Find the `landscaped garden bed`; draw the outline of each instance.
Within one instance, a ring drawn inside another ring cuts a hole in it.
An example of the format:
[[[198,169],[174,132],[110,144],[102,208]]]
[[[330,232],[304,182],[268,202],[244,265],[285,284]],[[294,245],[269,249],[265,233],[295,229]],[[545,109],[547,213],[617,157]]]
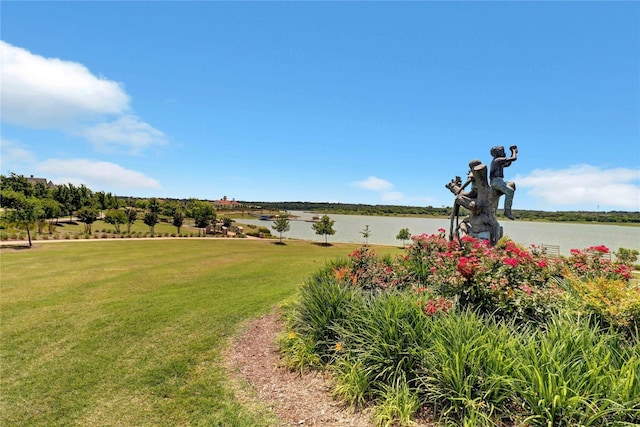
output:
[[[295,371],[324,370],[331,374],[334,397],[356,408],[369,408],[377,425],[410,425],[417,416],[426,414],[440,425],[473,425],[592,426],[635,425],[640,422],[640,346],[639,342],[640,288],[631,275],[633,259],[620,252],[613,262],[605,246],[572,251],[569,257],[547,257],[539,247],[523,248],[505,238],[495,248],[471,237],[450,243],[440,234],[416,236],[403,257],[379,256],[366,246],[354,251],[347,260],[336,261],[317,271],[303,286],[298,300],[285,309],[288,328],[279,341],[284,361]]]

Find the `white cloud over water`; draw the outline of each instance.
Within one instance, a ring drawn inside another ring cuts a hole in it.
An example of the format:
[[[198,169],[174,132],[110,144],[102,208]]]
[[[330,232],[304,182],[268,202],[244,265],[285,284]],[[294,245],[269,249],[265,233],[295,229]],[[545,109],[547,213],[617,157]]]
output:
[[[611,210],[625,210],[640,211],[640,169],[617,168],[605,169],[588,165],[577,165],[564,169],[537,169],[525,176],[518,176],[514,179],[518,187],[526,189],[529,196],[537,199],[549,207],[546,209],[559,208],[596,210],[599,206]]]
[[[394,185],[390,182],[384,179],[378,178],[374,176],[370,176],[362,181],[356,181],[351,183],[351,186],[362,189],[374,191],[379,193],[380,201],[386,203],[397,202],[404,199],[404,194],[396,191],[391,191],[394,189]]]

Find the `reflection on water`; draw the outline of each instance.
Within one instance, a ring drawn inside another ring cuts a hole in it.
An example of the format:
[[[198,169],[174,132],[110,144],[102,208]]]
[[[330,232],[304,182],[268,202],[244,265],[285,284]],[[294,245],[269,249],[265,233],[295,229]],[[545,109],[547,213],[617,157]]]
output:
[[[582,224],[539,222],[499,220],[506,236],[523,245],[540,244],[560,245],[561,254],[568,255],[571,248],[582,249],[596,245],[605,245],[613,251],[623,248],[640,250],[640,227],[594,224]],[[370,230],[369,243],[397,245],[402,243],[395,238],[401,228],[409,228],[412,235],[437,233],[438,228],[449,229],[449,218],[417,218],[345,215],[331,214],[330,218],[335,221],[334,227],[336,234],[328,237],[328,242],[343,242],[364,243],[361,232],[367,224]],[[292,220],[290,231],[282,235],[287,238],[301,239],[320,242],[324,242],[324,236],[316,235],[309,222],[314,214],[295,211],[290,214],[299,216],[299,220]],[[238,219],[238,222],[265,226],[270,229],[274,222],[255,219]]]

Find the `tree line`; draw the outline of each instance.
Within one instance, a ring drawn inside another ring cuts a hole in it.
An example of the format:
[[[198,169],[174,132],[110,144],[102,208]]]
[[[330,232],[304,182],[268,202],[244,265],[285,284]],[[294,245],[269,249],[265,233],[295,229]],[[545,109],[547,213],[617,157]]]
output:
[[[127,225],[127,233],[130,233],[131,225],[140,218],[148,228],[153,235],[155,225],[163,218],[171,221],[177,229],[178,235],[186,218],[193,218],[196,228],[205,228],[217,220],[217,212],[211,203],[197,199],[179,200],[161,200],[154,197],[149,199],[131,198],[122,198],[107,192],[100,191],[94,192],[83,184],[78,186],[71,183],[56,185],[50,187],[41,182],[31,183],[23,176],[12,173],[8,176],[0,175],[0,206],[2,210],[1,225],[5,227],[10,224],[26,229],[30,247],[31,245],[31,228],[37,228],[38,233],[42,233],[46,225],[50,234],[61,217],[68,217],[70,223],[77,219],[85,224],[84,232],[90,235],[92,224],[99,219],[113,225],[119,234],[123,225]]]
[[[241,202],[247,206],[271,210],[319,212],[330,214],[342,214],[388,216],[441,216],[450,217],[453,208],[444,206],[439,208],[431,206],[422,207],[414,206],[386,205],[355,204],[343,203],[313,202],[301,202]],[[604,212],[588,211],[552,211],[530,210],[514,210],[513,214],[520,220],[539,221],[597,223],[640,224],[640,212],[626,211],[608,211]]]

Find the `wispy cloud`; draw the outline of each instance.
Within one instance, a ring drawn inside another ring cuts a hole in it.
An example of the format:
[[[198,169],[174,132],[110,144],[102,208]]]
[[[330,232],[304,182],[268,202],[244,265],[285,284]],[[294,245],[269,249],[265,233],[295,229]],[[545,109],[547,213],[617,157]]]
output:
[[[578,209],[594,209],[597,205],[607,209],[640,210],[640,169],[630,169],[624,168],[604,169],[588,165],[578,165],[565,169],[537,169],[525,176],[518,176],[514,179],[519,188],[528,188],[528,194],[549,206],[574,207]]]
[[[107,146],[114,148],[125,147],[127,151],[139,152],[143,148],[158,144],[166,144],[167,138],[163,133],[141,120],[132,113],[130,105],[130,98],[121,84],[95,75],[86,67],[79,63],[36,55],[25,49],[0,41],[0,57],[2,64],[0,77],[2,81],[1,104],[2,121],[26,127],[53,129],[82,135],[102,150]]]
[[[362,189],[374,191],[379,193],[380,199],[383,202],[387,203],[400,201],[404,199],[404,194],[396,191],[391,191],[394,189],[394,185],[390,182],[384,179],[378,178],[374,176],[370,176],[364,180],[352,182],[351,186]]]
[[[141,120],[137,116],[128,115],[111,122],[103,122],[87,128],[82,133],[87,139],[93,143],[95,147],[102,151],[110,151],[117,146],[123,146],[129,149],[132,154],[138,154],[143,150],[151,146],[166,143],[166,138],[164,134]]]
[[[148,189],[157,189],[161,187],[158,181],[140,172],[124,168],[119,165],[110,162],[94,161],[87,159],[50,159],[40,163],[36,167],[37,171],[58,184],[63,184],[69,182],[76,184],[84,184],[93,190],[108,189],[117,193],[123,190]]]
[[[23,165],[32,165],[36,160],[35,155],[18,142],[2,138],[0,138],[0,156],[4,164]]]
[[[366,179],[361,181],[356,181],[352,183],[352,186],[359,188],[376,191],[387,191],[393,189],[393,184],[383,179],[378,178],[374,176],[371,176]]]

